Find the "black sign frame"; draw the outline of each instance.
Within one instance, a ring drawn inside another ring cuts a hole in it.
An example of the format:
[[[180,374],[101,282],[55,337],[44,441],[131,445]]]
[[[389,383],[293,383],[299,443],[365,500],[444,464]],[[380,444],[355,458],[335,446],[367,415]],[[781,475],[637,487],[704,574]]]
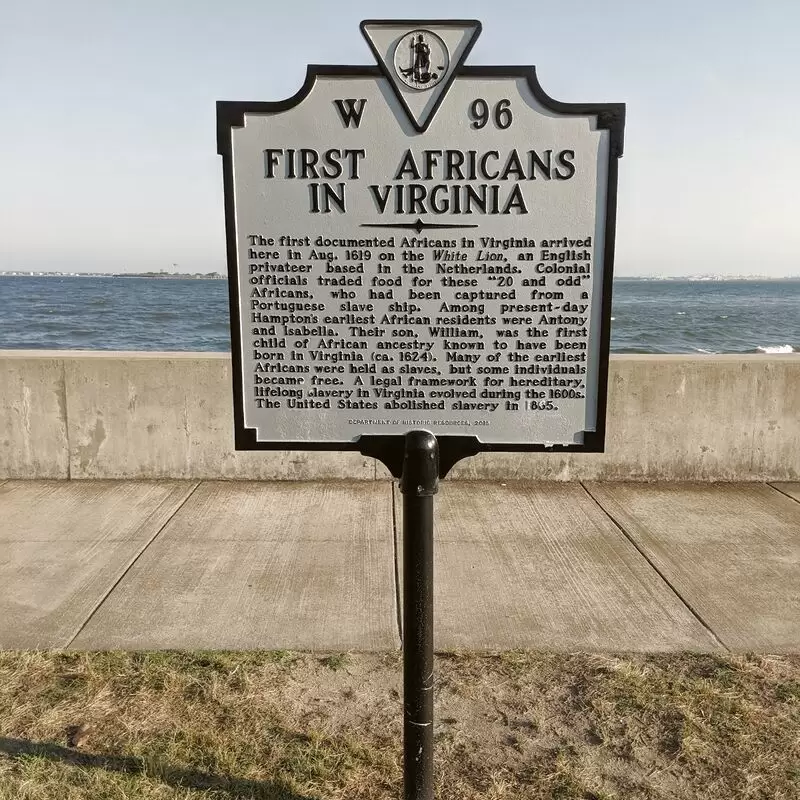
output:
[[[286,111],[300,104],[310,93],[319,77],[387,79],[380,66],[308,65],[305,83],[294,96],[280,101],[217,101],[217,152],[222,157],[230,313],[235,450],[265,451],[288,450],[323,451],[355,451],[380,460],[397,479],[401,476],[405,445],[403,434],[363,435],[353,441],[258,441],[255,429],[245,427],[244,420],[241,351],[241,322],[239,312],[239,273],[233,179],[232,128],[244,126],[244,115]],[[625,112],[625,103],[567,103],[554,100],[541,89],[534,66],[461,66],[453,77],[524,78],[538,103],[559,115],[576,116],[597,115],[597,129],[608,129],[610,133],[603,264],[601,318],[595,431],[585,431],[583,444],[555,444],[482,442],[475,436],[437,436],[440,452],[439,476],[443,478],[458,460],[483,452],[603,452],[605,447],[608,379],[618,176],[618,160],[623,155]],[[430,26],[431,20],[413,23]]]

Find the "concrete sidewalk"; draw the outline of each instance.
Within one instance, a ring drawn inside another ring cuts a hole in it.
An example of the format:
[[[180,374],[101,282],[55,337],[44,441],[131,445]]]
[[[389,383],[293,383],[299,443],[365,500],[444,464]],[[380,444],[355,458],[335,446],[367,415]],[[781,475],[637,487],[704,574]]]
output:
[[[175,648],[376,650],[400,647],[398,604],[400,497],[392,483],[362,482],[0,481],[0,647],[106,649]],[[436,647],[643,651],[728,649],[737,651],[800,652],[800,484],[518,483],[444,481],[436,502]]]

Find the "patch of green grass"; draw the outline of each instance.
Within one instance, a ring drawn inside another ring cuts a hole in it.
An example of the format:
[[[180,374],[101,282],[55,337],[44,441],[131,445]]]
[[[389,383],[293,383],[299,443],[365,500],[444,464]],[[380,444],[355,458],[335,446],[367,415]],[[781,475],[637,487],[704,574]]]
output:
[[[333,671],[338,671],[346,668],[350,661],[350,657],[348,653],[334,653],[319,659],[324,666]]]

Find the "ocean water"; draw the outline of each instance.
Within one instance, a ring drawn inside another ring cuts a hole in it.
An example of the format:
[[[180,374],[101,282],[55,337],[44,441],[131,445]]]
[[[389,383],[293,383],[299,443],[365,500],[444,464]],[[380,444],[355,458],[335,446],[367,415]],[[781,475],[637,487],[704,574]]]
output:
[[[0,349],[58,349],[188,351],[226,351],[230,350],[227,281],[216,280],[95,277],[32,277],[0,276]],[[619,279],[614,284],[612,319],[612,353],[760,353],[800,352],[800,280],[764,281],[671,281]]]
[[[614,283],[612,314],[612,352],[627,353],[767,353],[800,352],[800,280],[669,281],[621,279]]]

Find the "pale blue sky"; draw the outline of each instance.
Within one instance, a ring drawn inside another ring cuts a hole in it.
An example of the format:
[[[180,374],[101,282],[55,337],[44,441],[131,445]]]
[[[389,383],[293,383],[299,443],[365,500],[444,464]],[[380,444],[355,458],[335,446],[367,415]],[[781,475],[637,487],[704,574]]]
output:
[[[215,149],[215,100],[279,100],[293,94],[302,83],[307,63],[375,63],[357,27],[362,18],[480,18],[484,29],[468,64],[536,64],[544,90],[560,101],[627,102],[626,153],[620,165],[616,274],[800,274],[800,157],[800,2],[796,0],[677,0],[655,3],[632,0],[529,2],[343,2],[220,0],[3,0],[0,17],[0,270],[132,271],[178,267],[181,271],[225,270],[220,158]]]

